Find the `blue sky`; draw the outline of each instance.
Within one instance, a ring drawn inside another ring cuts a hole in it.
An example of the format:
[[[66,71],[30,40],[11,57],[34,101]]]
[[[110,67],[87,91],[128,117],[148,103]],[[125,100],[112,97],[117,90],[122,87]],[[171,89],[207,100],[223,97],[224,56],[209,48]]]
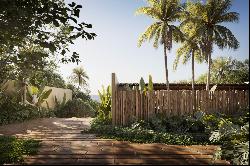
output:
[[[155,83],[165,83],[165,81],[163,47],[161,46],[157,49],[153,48],[152,43],[144,43],[139,49],[137,46],[138,37],[153,21],[152,19],[144,15],[136,16],[134,11],[138,8],[147,5],[145,0],[76,0],[77,4],[81,4],[83,7],[80,13],[80,20],[82,20],[93,25],[92,31],[96,33],[97,37],[93,41],[78,40],[70,47],[71,51],[77,51],[80,55],[81,63],[77,66],[83,66],[90,78],[88,82],[91,94],[97,94],[97,90],[100,90],[102,85],[106,86],[111,83],[111,73],[115,71],[119,82],[126,83],[138,82],[142,76],[147,83],[149,73],[151,74]],[[240,48],[236,51],[227,49],[221,50],[215,47],[211,58],[215,58],[219,56],[232,57],[241,60],[245,59],[249,57],[249,0],[234,0],[232,4],[231,11],[239,12],[240,16],[239,23],[229,23],[225,24],[233,33],[240,42]],[[191,79],[191,66],[189,62],[187,65],[179,65],[177,70],[173,71],[172,67],[179,44],[174,43],[172,50],[168,54],[169,81],[172,82],[178,80]],[[73,68],[78,65],[74,64],[60,65],[59,71],[65,79],[71,74]],[[196,78],[201,74],[206,72],[207,68],[207,64],[196,64],[195,69]],[[68,2],[72,2],[69,0],[65,1]]]

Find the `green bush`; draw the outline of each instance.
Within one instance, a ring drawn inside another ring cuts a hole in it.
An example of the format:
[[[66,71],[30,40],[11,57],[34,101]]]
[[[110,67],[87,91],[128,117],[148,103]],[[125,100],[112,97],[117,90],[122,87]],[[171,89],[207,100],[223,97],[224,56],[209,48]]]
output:
[[[94,117],[95,115],[95,111],[88,102],[85,102],[81,99],[74,99],[69,101],[65,104],[60,104],[55,108],[55,112],[56,116],[62,118],[79,117]]]
[[[40,146],[39,141],[34,140],[30,139],[16,139],[15,137],[9,136],[0,136],[0,165],[8,163],[9,164],[19,164],[23,162],[23,155],[29,155],[36,154],[39,146]]]
[[[204,139],[198,139],[201,137],[198,137],[190,133],[185,133],[161,132],[155,131],[150,129],[150,127],[148,123],[144,121],[137,122],[132,124],[131,126],[125,127],[113,127],[112,125],[108,125],[104,124],[96,118],[91,124],[91,129],[86,132],[93,133],[95,133],[102,138],[111,138],[119,140],[135,142],[140,143],[162,143],[169,144],[182,145],[203,144],[208,144],[209,140],[208,141],[208,136]]]
[[[97,125],[107,125],[107,124],[111,125],[112,121],[111,108],[111,88],[109,85],[106,89],[103,87],[102,86],[102,91],[97,90],[100,98],[100,103],[95,105],[97,106],[97,111],[96,113],[97,115],[93,122]]]
[[[1,93],[0,94],[0,125],[8,124],[18,122],[24,122],[22,121],[38,118],[49,117],[54,116],[54,112],[52,110],[48,110],[44,108],[41,108],[30,105],[24,105],[15,101],[14,101],[9,97]]]
[[[244,110],[243,109],[242,114],[238,114],[238,116],[230,117],[231,116],[226,116],[226,118],[221,118],[218,129],[213,131],[210,137],[211,142],[214,143],[218,143],[218,141],[221,145],[221,149],[218,152],[218,156],[223,159],[225,159],[231,161],[231,164],[236,165],[248,165],[249,163],[249,121],[248,123],[249,117],[249,108],[248,110]]]

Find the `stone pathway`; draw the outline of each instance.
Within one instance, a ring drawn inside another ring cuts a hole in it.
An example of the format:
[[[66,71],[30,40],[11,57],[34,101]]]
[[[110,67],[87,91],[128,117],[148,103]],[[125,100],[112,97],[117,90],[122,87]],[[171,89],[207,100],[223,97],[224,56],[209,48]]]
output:
[[[19,124],[13,124],[5,126],[0,126],[0,134],[9,135],[14,135],[20,138],[32,138],[43,141],[41,147],[39,150],[37,155],[33,156],[26,156],[25,161],[28,164],[49,164],[47,165],[56,164],[70,164],[74,165],[79,164],[97,164],[101,165],[106,164],[150,164],[157,165],[155,164],[174,165],[197,165],[220,164],[224,165],[229,163],[221,160],[215,161],[211,160],[217,146],[203,146],[199,145],[189,146],[182,146],[159,144],[138,144],[105,139],[96,138],[96,136],[92,134],[81,134],[82,130],[90,127],[91,118],[49,118],[47,119],[43,119],[33,120]]]

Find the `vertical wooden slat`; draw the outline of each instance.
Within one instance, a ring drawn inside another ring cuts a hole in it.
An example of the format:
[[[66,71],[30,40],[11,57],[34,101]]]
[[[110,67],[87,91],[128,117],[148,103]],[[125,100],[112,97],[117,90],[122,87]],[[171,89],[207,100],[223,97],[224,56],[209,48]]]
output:
[[[181,93],[179,100],[180,100],[180,111],[181,115],[185,114],[184,109],[184,102],[183,97],[184,99],[184,94],[182,90]]]
[[[199,97],[200,91],[198,90],[196,90],[196,111],[198,111],[200,103],[200,98]]]
[[[170,112],[171,108],[170,103],[170,92],[168,91],[166,91],[167,95],[167,115],[170,116]]]

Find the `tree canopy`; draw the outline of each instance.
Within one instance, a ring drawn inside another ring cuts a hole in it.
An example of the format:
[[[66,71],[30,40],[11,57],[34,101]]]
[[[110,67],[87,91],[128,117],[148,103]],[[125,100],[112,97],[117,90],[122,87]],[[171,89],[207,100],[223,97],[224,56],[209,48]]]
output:
[[[86,29],[92,28],[92,25],[78,20],[80,12],[82,6],[78,5],[74,2],[66,5],[63,0],[36,0],[38,1],[30,0],[0,0],[0,53],[3,56],[8,57],[8,54],[18,54],[19,49],[28,44],[34,44],[46,49],[52,54],[59,54],[64,56],[61,58],[62,62],[79,62],[79,55],[75,52],[72,53],[71,57],[66,57],[65,54],[70,51],[68,47],[69,45],[74,43],[74,40],[80,37],[84,39],[89,40],[93,39],[97,34],[87,32]]]
[[[212,64],[211,73],[211,83],[218,84],[239,84],[247,82],[249,82],[249,59],[247,59],[243,61],[237,60],[230,57],[228,58],[223,57],[219,57],[215,59],[214,59]],[[206,81],[206,79],[207,73],[201,75],[200,76],[197,80],[197,83],[205,83]]]

